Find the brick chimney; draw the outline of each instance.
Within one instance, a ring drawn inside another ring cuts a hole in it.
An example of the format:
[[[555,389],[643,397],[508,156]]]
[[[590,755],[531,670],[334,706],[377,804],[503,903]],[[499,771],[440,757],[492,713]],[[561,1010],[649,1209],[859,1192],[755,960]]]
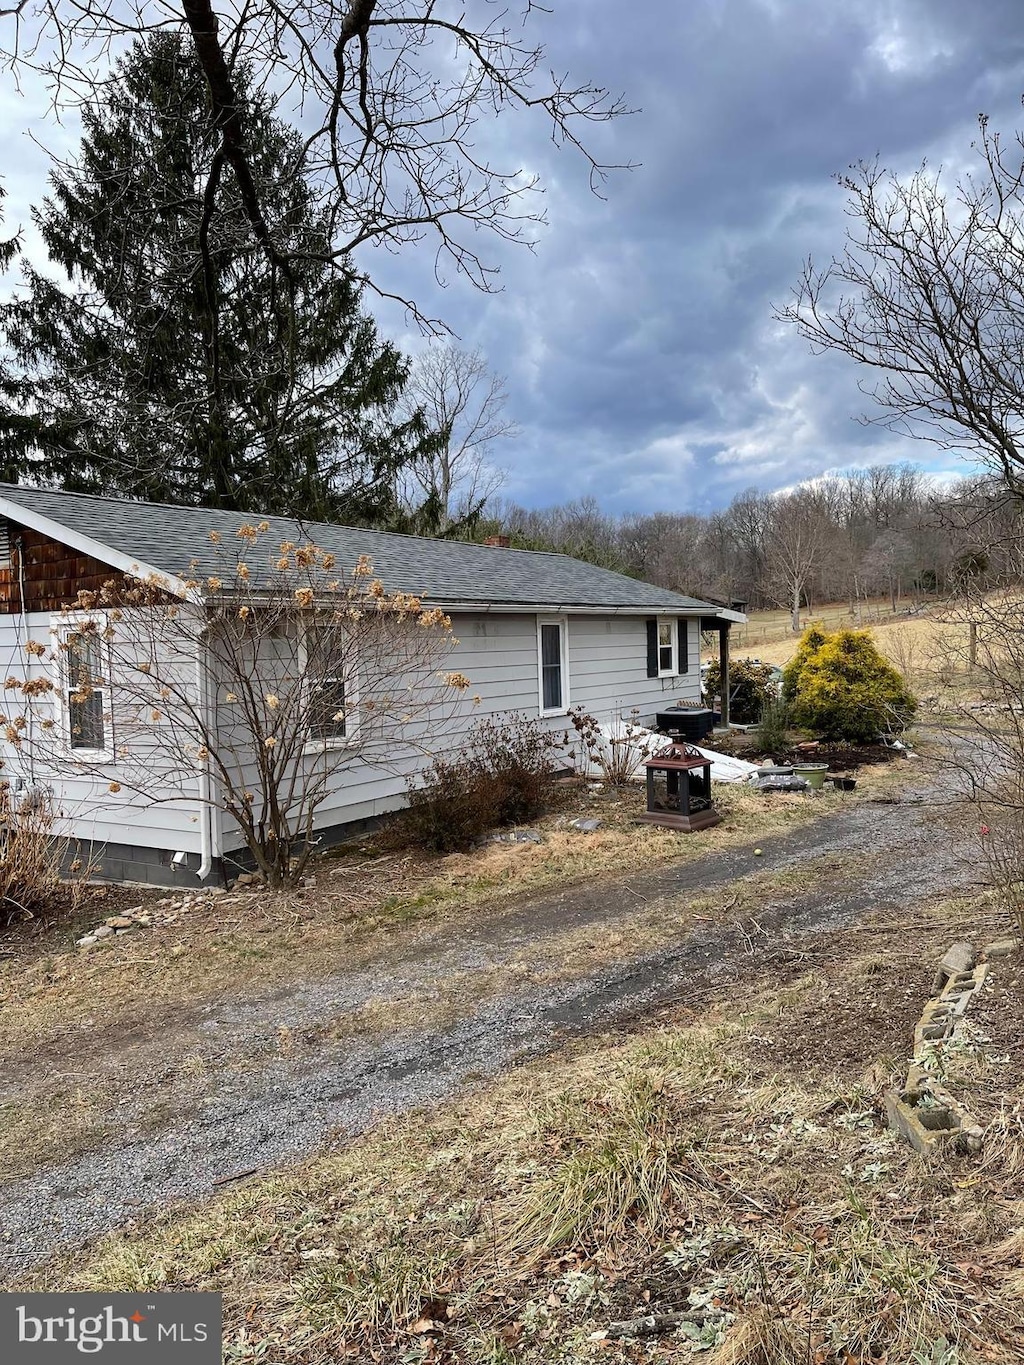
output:
[[[483,543],[487,546],[506,549],[511,547],[511,540],[510,536],[504,534],[488,536]]]

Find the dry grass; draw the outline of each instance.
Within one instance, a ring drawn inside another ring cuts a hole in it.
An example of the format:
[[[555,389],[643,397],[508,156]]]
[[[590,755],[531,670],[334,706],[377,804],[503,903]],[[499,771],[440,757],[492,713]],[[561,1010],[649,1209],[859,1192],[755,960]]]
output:
[[[968,630],[966,624],[945,619],[940,608],[914,616],[893,616],[887,611],[871,611],[858,621],[843,604],[831,604],[809,615],[804,626],[814,623],[822,624],[828,629],[867,628],[878,648],[894,665],[918,697],[924,699],[929,710],[939,712],[950,711],[979,695],[979,679],[972,676],[967,666]],[[800,637],[792,633],[785,613],[751,613],[751,625],[736,632],[733,641],[734,658],[753,654],[765,661],[783,667],[795,652]],[[750,639],[743,633],[750,630]]]
[[[733,627],[731,634],[733,645],[737,651],[754,653],[771,662],[770,647],[799,638],[792,630],[790,611],[782,609],[750,611],[746,625]],[[848,603],[844,602],[819,604],[812,612],[801,612],[801,629],[813,622],[821,622],[830,630],[875,624],[893,616],[888,599],[873,599],[861,604],[859,610],[851,614]]]
[[[645,874],[667,859],[682,862],[791,829],[838,810],[847,798],[831,792],[815,798],[723,788],[717,798],[726,822],[692,838],[633,823],[640,793],[608,794],[587,805],[605,824],[592,834],[571,831],[555,817],[541,823],[543,844],[492,844],[468,854],[434,859],[373,849],[323,863],[316,888],[269,901],[260,891],[189,900],[190,909],[165,908],[172,921],[109,940],[85,954],[75,951],[70,933],[57,951],[44,953],[35,939],[0,965],[0,1072],[20,1091],[0,1142],[0,1175],[13,1178],[123,1135],[134,1127],[159,1128],[172,1111],[189,1112],[211,1092],[224,1068],[247,1069],[264,1063],[247,1038],[219,1036],[216,1066],[206,1064],[209,1039],[201,1030],[208,1006],[220,998],[268,998],[266,1030],[274,1036],[273,995],[332,973],[372,971],[377,962],[393,963],[396,935],[404,952],[421,936],[449,932],[445,925],[499,917],[515,898],[617,875],[620,899],[613,918],[566,930],[555,921],[486,971],[449,971],[440,979],[412,986],[301,1028],[299,1037],[279,1028],[276,1043],[280,1053],[405,1029],[445,1029],[501,993],[561,983],[677,942],[695,928],[752,914],[770,898],[798,894],[804,885],[843,887],[857,874],[855,863],[815,858],[775,875],[758,867],[758,876],[666,907],[633,889],[629,873]],[[135,1112],[146,1100],[128,1078],[145,1074],[156,1100],[147,1112]],[[885,792],[891,773],[873,773],[858,793]],[[92,903],[91,924],[111,911],[103,897]]]
[[[903,616],[884,618],[865,625],[880,649],[897,667],[911,675],[926,673],[937,674],[945,668],[955,672],[962,666],[959,654],[966,651],[966,628],[943,621],[938,615],[923,614],[912,617]],[[758,656],[767,662],[783,666],[795,652],[799,637],[788,632],[767,641],[757,650]],[[837,609],[825,609],[821,615],[815,613],[806,624],[821,623],[829,629],[858,629],[857,621],[849,617],[848,612],[837,615]],[[743,653],[747,647],[737,638],[735,652]]]
[[[892,1137],[880,1122],[881,1093],[899,1062],[863,1043],[854,1060],[822,1070],[806,1064],[821,1052],[821,1000],[832,1001],[834,1032],[850,1023],[844,1012],[878,989],[880,947],[933,954],[955,928],[949,907],[923,910],[913,944],[904,925],[878,934],[866,955],[851,930],[836,961],[753,993],[731,991],[697,1015],[669,1016],[625,1044],[601,1045],[527,1067],[448,1108],[394,1120],[341,1152],[222,1195],[204,1209],[169,1213],[138,1232],[115,1235],[83,1259],[50,1267],[37,1286],[104,1290],[179,1287],[224,1290],[228,1362],[330,1359],[469,1362],[635,1361],[645,1357],[633,1343],[597,1336],[612,1322],[703,1303],[705,1358],[715,1365],[846,1365],[871,1359],[922,1365],[951,1342],[945,1365],[1018,1360],[1024,1271],[1018,1174],[1024,1159],[1024,1134],[1009,1127],[982,1162],[950,1157],[925,1163]],[[694,1342],[676,1333],[659,1338],[658,1359],[691,1359]],[[1024,1098],[1019,1066],[1000,1086],[1007,1114]],[[789,1044],[803,1035],[804,1052],[775,1058],[765,1042],[784,1033]],[[992,1085],[995,1071],[975,1058],[974,1086]]]
[[[0,1180],[13,1179],[100,1145],[109,1131],[106,1097],[101,1087],[92,1085],[68,1087],[59,1083],[54,1089],[41,1088],[20,1096],[16,1102],[0,1103]]]

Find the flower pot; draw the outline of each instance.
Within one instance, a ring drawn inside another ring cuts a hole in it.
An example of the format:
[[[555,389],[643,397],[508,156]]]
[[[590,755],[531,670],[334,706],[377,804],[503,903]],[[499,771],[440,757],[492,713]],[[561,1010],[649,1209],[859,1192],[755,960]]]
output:
[[[828,764],[823,763],[815,764],[801,764],[795,765],[793,770],[795,775],[802,777],[807,781],[812,789],[818,790],[822,789],[825,776],[828,771]]]

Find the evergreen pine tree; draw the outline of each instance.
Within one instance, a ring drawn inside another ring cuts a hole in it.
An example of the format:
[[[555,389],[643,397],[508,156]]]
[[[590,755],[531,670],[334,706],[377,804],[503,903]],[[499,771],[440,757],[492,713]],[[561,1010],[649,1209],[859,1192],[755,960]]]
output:
[[[102,103],[83,110],[84,134],[78,155],[51,175],[51,194],[33,216],[60,280],[23,261],[24,285],[0,311],[0,332],[10,356],[0,379],[0,439],[23,476],[68,490],[386,525],[396,513],[394,490],[400,468],[427,447],[421,416],[396,415],[409,364],[360,310],[360,289],[352,274],[328,261],[329,226],[302,171],[303,141],[262,99],[248,98],[244,107],[269,237],[289,264],[275,263],[257,240],[229,167],[216,167],[217,136],[209,130],[205,80],[189,46],[180,36],[163,32],[139,41],[119,65]],[[242,92],[253,89],[243,69],[236,73]],[[203,195],[213,168],[216,192]]]

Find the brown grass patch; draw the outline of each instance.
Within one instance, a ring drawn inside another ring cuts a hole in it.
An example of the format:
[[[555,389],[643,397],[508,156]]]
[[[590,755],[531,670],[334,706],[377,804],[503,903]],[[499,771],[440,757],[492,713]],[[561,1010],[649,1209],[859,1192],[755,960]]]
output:
[[[347,1356],[391,1362],[637,1361],[636,1344],[598,1336],[612,1321],[641,1315],[653,1305],[706,1305],[700,1329],[712,1365],[848,1365],[851,1360],[929,1361],[944,1338],[961,1364],[1014,1361],[1024,1323],[1019,1297],[1021,1204],[1011,1196],[1005,1172],[962,1157],[924,1163],[883,1127],[880,1071],[857,1058],[834,1058],[812,1081],[799,1068],[783,1073],[755,1042],[780,1027],[814,1047],[822,1026],[812,1004],[845,981],[876,981],[881,948],[933,952],[953,928],[944,913],[921,911],[929,927],[910,944],[904,927],[880,927],[867,954],[853,930],[837,939],[835,959],[758,991],[730,991],[699,1015],[678,1012],[623,1044],[579,1046],[573,1054],[531,1065],[446,1108],[397,1119],[338,1153],[222,1195],[200,1210],[171,1212],[138,1231],[114,1235],[84,1259],[56,1264],[35,1278],[38,1287],[116,1290],[169,1287],[224,1291],[229,1360],[291,1360],[307,1365]],[[692,1360],[692,1339],[668,1333],[657,1342],[661,1359]],[[1019,1068],[1002,1085],[1007,1105],[1024,1095]]]

